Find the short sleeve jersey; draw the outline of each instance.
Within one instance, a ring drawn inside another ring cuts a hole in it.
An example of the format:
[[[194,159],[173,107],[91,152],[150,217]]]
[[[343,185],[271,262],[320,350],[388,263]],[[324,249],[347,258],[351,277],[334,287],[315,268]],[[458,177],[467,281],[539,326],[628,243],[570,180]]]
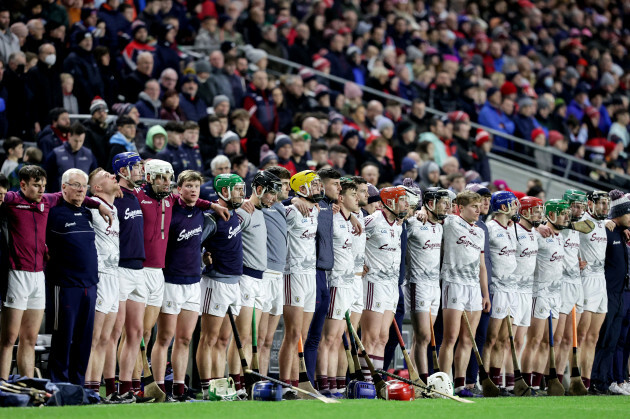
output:
[[[492,261],[493,270],[492,271],[492,285],[490,291],[493,293],[499,291],[515,291],[517,287],[516,280],[514,273],[516,266],[516,239],[514,229],[505,227],[494,219],[487,224],[489,239],[489,250]]]
[[[116,207],[109,204],[97,196],[91,197],[100,203],[105,204],[113,214],[111,227],[99,214],[98,209],[89,209],[92,213],[92,222],[96,236],[95,242],[98,258],[98,272],[102,273],[115,275],[118,267],[120,253],[119,244],[119,236],[120,234],[119,221]]]
[[[370,282],[398,282],[400,268],[401,254],[401,240],[402,226],[395,221],[391,224],[387,219],[382,209],[365,218],[366,245],[365,258],[365,263],[369,270],[366,275],[366,279]]]
[[[485,236],[484,232],[481,228],[474,224],[469,223],[460,216],[450,215],[445,220],[443,237],[444,253],[441,272],[441,280],[447,282],[455,283],[465,285],[479,285],[480,261],[480,256],[483,251],[485,243]]]
[[[560,232],[562,237],[564,249],[563,274],[563,281],[566,283],[581,284],[581,281],[578,254],[579,256],[580,238],[581,233],[575,230],[565,229]]]
[[[432,223],[428,221],[424,224],[414,218],[410,218],[407,223],[406,279],[404,283],[427,284],[434,286],[439,286],[440,270],[440,257],[443,232],[443,226],[439,223]]]
[[[583,216],[583,220],[590,220],[595,224],[595,228],[591,233],[585,234],[580,234],[580,242],[579,255],[581,259],[587,262],[585,269],[581,271],[582,278],[593,275],[604,276],[604,271],[607,243],[607,238],[605,222],[594,218],[587,213]]]
[[[532,293],[534,284],[534,273],[536,265],[538,250],[538,243],[539,235],[535,229],[528,230],[517,222],[516,227],[517,231],[516,252],[516,261],[517,265],[514,274],[517,284],[517,288],[519,292],[528,293]]]
[[[534,280],[534,294],[538,296],[558,296],[561,288],[564,253],[563,237],[559,234],[553,234],[549,237],[545,238],[538,236],[538,250]]]
[[[346,288],[351,287],[354,281],[354,265],[352,224],[349,218],[345,218],[340,211],[333,215],[333,241],[334,265],[328,277],[329,286],[333,287]]]
[[[312,207],[307,217],[304,217],[293,204],[285,208],[287,225],[288,241],[287,264],[285,268],[285,273],[296,274],[314,274],[316,269],[316,237],[319,211],[317,207]]]

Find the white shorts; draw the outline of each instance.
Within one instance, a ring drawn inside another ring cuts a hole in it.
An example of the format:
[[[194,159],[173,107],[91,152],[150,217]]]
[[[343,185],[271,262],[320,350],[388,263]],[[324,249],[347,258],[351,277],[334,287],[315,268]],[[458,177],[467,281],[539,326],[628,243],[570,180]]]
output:
[[[316,274],[284,274],[284,305],[299,307],[303,307],[304,312],[314,312],[316,304]]]
[[[200,305],[200,287],[199,283],[187,284],[179,284],[165,283],[164,288],[164,296],[161,308],[161,312],[167,314],[172,314],[177,315],[183,310],[192,311],[198,313]]]
[[[413,283],[407,283],[403,288],[406,312],[428,312],[430,311],[433,316],[437,316],[440,304],[441,292],[439,285],[436,286],[424,283],[419,284]]]
[[[548,319],[551,310],[552,318],[556,320],[559,316],[560,297],[556,296],[539,296],[537,297],[533,297],[532,303],[533,317],[539,319]]]
[[[363,280],[362,275],[355,275],[354,280],[352,287],[352,299],[350,308],[351,312],[361,314],[364,308],[363,293]]]
[[[229,284],[217,281],[206,276],[202,276],[200,284],[201,293],[200,300],[200,312],[218,317],[225,317],[229,306],[236,317],[240,311],[240,287],[238,283],[234,284]]]
[[[330,299],[328,311],[326,317],[327,319],[341,320],[345,320],[345,313],[351,308],[353,297],[353,288],[351,287],[346,288],[330,287]]]
[[[491,318],[498,319],[504,319],[509,313],[511,317],[520,312],[520,303],[519,294],[515,291],[497,291],[491,296],[492,302]]]
[[[164,296],[164,286],[165,282],[163,272],[161,268],[143,268],[143,271],[148,292],[147,297],[147,305],[150,306],[161,307]]]
[[[106,314],[111,313],[117,313],[119,305],[119,286],[120,282],[119,275],[116,268],[115,274],[99,272],[98,277],[99,277],[99,281],[97,285],[97,294],[95,308],[96,311]]]
[[[274,316],[282,315],[283,311],[283,303],[284,297],[283,284],[284,286],[283,278],[283,274],[279,272],[267,270],[263,273],[263,285],[267,290],[267,298],[263,305],[262,311]]]
[[[561,285],[561,290],[560,295],[561,301],[559,309],[559,313],[567,315],[570,314],[574,305],[576,308],[576,313],[580,313],[583,312],[584,291],[582,284],[567,283],[563,281]]]
[[[32,272],[17,270],[10,270],[8,276],[8,287],[3,303],[4,307],[21,310],[44,310],[46,306],[45,276],[43,271],[37,272]]]
[[[443,282],[442,289],[442,309],[453,309],[461,311],[481,311],[483,308],[483,298],[481,293],[481,289],[479,285],[466,285],[448,282]]]
[[[374,312],[383,313],[386,311],[396,311],[399,298],[399,295],[397,283],[391,282],[371,282],[366,279],[363,279],[363,297],[365,309]]]
[[[582,279],[584,299],[582,307],[583,311],[587,311],[595,313],[607,313],[608,303],[605,276],[602,274],[583,277]]]
[[[119,301],[123,301],[130,300],[144,304],[147,302],[147,286],[145,282],[145,277],[142,269],[137,270],[120,267],[118,268],[119,282]]]
[[[262,280],[246,275],[242,275],[239,282],[241,294],[241,306],[253,308],[254,306],[260,309],[264,307],[267,298],[266,287],[263,287]]]
[[[518,292],[517,294],[519,301],[518,311],[514,313],[513,312],[514,326],[529,327],[531,323],[532,309],[532,293],[524,293]]]

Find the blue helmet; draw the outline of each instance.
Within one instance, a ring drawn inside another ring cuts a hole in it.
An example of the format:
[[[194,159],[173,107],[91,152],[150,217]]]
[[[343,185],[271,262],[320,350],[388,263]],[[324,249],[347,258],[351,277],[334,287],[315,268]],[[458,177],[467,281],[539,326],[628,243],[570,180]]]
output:
[[[490,202],[490,206],[493,212],[505,212],[500,209],[504,204],[508,209],[508,213],[511,208],[511,206],[515,201],[519,202],[513,192],[507,191],[498,191],[492,194]]]
[[[125,167],[131,172],[131,167],[138,163],[142,163],[142,159],[137,152],[124,152],[116,155],[112,160],[112,165],[114,173],[119,176],[123,177],[129,181],[138,185],[143,184],[142,178],[135,182],[132,181],[131,177],[125,177],[121,175],[120,170]]]

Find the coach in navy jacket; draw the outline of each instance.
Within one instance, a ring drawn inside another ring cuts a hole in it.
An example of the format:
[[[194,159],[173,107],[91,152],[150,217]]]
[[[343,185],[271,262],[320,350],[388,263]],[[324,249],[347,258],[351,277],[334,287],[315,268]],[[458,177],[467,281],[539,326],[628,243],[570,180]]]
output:
[[[71,127],[68,141],[57,147],[47,156],[46,163],[46,170],[48,174],[49,183],[48,188],[50,192],[56,192],[60,190],[61,186],[61,178],[63,173],[72,168],[76,168],[88,173],[97,168],[97,162],[91,150],[83,146],[85,137],[85,129],[79,122]]]
[[[47,265],[46,274],[47,285],[53,287],[54,298],[49,302],[54,311],[54,319],[49,366],[53,382],[69,382],[83,386],[91,349],[98,275],[98,261],[91,212],[82,205],[87,189],[87,174],[77,169],[71,169],[62,176],[63,203],[51,209],[48,219],[46,240],[50,259]]]
[[[605,264],[605,274],[608,302],[608,311],[604,322],[602,326],[597,344],[591,377],[591,385],[589,392],[593,393],[606,392],[612,381],[612,371],[613,359],[616,347],[622,327],[623,318],[629,307],[624,307],[624,290],[629,290],[628,263],[628,257],[625,232],[630,226],[630,199],[620,191],[614,189],[610,194],[612,204],[609,218],[616,224],[613,231],[607,230],[607,244]]]

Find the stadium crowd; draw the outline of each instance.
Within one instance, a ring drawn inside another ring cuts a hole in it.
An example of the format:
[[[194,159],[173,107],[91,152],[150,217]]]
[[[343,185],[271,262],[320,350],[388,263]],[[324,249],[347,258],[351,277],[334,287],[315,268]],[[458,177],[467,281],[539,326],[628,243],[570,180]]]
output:
[[[344,175],[355,180],[355,191],[362,184],[354,175],[380,190],[391,191],[409,178],[424,192],[436,188],[462,194],[461,207],[477,202],[465,185],[482,184],[486,194],[513,191],[491,173],[487,152],[492,151],[561,175],[570,161],[470,126],[472,121],[625,175],[630,151],[629,64],[626,51],[630,43],[628,2],[512,1],[376,1],[154,0],[132,1],[32,0],[0,3],[0,138],[4,138],[0,191],[22,191],[30,185],[65,194],[45,199],[45,214],[65,202],[82,204],[88,182],[80,173],[90,174],[90,187],[101,188],[101,196],[112,194],[108,172],[118,176],[124,190],[147,182],[145,196],[173,207],[182,202],[168,193],[166,181],[201,183],[196,208],[213,209],[216,215],[210,236],[223,237],[221,227],[238,227],[233,221],[251,215],[270,187],[254,181],[260,173],[270,173],[285,180],[314,169],[324,185]],[[119,334],[125,329],[121,346],[128,355],[120,360],[122,395],[129,393],[136,349],[142,336],[148,341],[154,324],[166,331],[153,355],[166,360],[165,342],[173,338],[176,326],[158,319],[162,296],[145,310],[150,328],[112,316],[99,319]],[[289,343],[302,331],[309,376],[313,379],[329,296],[319,298],[313,328],[285,320]],[[623,191],[630,188],[625,179],[572,162],[572,176],[590,190],[601,188],[602,181]],[[170,256],[164,242],[154,256],[145,242],[147,253],[143,266],[148,281],[155,281]],[[246,187],[242,193],[255,202],[223,226],[236,184]],[[87,347],[96,348],[106,366],[88,368],[90,386],[99,381],[104,368],[116,368],[116,361],[104,362],[110,344],[99,337]],[[210,347],[226,345],[225,330],[210,322],[201,343]],[[85,205],[111,220],[109,200],[86,198]],[[515,198],[534,197],[546,200],[540,182],[532,181],[525,192],[515,192]],[[371,350],[383,366],[386,346],[373,329]],[[212,365],[222,359],[196,359],[205,380],[216,376]],[[410,106],[361,91],[364,86],[411,101]],[[331,270],[318,254],[317,290],[330,293],[320,270]],[[309,177],[293,189],[295,195],[313,198]],[[67,275],[63,254],[46,254],[61,275]],[[144,177],[134,161],[120,163],[124,152],[145,160]],[[40,261],[26,270],[41,272],[45,249],[36,247],[34,259]],[[69,381],[67,357],[52,370]],[[274,56],[305,66],[297,72],[268,57]],[[310,68],[348,80],[343,85],[316,75]],[[137,301],[130,297],[125,310],[138,318]],[[165,210],[162,203],[161,240],[167,240]],[[77,209],[55,211],[56,224]],[[122,198],[142,203],[144,195],[124,193]],[[80,348],[57,346],[61,358]],[[33,361],[22,359],[17,365],[29,374]],[[45,243],[64,243],[63,238],[50,233]],[[261,273],[229,271],[221,278]],[[242,180],[220,184],[230,172]],[[237,352],[230,346],[229,362],[238,364]],[[166,275],[180,279],[183,275],[166,267]],[[598,385],[608,390],[608,377],[599,377]],[[72,122],[72,114],[85,114],[89,118]],[[160,231],[160,220],[153,218],[150,227]],[[446,113],[443,117],[427,112],[426,107]],[[285,350],[280,363],[293,362]],[[74,324],[78,311],[63,319]],[[6,346],[13,336],[3,336],[2,345]],[[138,265],[119,265],[130,271]],[[509,212],[514,201],[504,202]]]

